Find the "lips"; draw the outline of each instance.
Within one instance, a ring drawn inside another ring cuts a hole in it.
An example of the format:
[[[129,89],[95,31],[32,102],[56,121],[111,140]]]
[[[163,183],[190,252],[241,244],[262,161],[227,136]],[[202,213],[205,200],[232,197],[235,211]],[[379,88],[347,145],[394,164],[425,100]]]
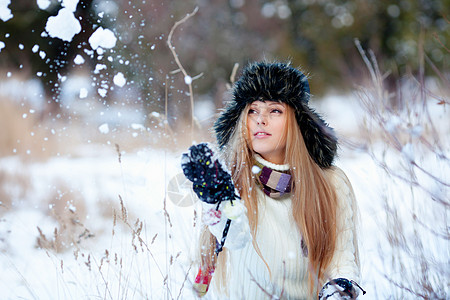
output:
[[[267,137],[272,135],[266,132],[259,132],[261,131],[257,132],[253,135],[256,137]]]

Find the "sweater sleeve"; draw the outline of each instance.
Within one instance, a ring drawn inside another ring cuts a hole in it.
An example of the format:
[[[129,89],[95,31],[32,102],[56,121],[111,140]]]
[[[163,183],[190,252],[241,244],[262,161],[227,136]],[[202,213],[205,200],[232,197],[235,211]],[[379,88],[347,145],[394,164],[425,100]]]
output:
[[[332,173],[332,180],[335,186],[336,190],[338,204],[337,209],[337,240],[335,253],[329,266],[327,274],[329,279],[342,278],[346,278],[350,280],[354,280],[358,282],[360,279],[359,260],[358,245],[356,230],[357,210],[354,193],[350,182],[345,174],[341,169],[334,167]]]

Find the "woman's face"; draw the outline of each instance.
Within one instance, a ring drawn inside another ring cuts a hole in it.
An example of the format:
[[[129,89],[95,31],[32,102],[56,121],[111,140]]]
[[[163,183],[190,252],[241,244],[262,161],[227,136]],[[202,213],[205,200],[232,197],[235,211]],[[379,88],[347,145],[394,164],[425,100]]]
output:
[[[250,140],[250,145],[253,151],[257,152],[259,154],[266,160],[276,164],[283,164],[285,156],[286,140],[285,128],[287,123],[287,105],[283,103],[272,101],[255,101],[250,106],[247,118],[247,127]]]

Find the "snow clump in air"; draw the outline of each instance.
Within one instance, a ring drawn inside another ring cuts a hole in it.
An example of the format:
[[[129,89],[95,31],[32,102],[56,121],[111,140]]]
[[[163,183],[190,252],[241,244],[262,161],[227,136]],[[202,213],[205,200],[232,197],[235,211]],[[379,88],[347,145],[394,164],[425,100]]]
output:
[[[7,7],[11,4],[11,1],[9,0],[0,0],[0,19],[1,19],[5,22],[12,18],[14,16],[11,14],[11,10]]]
[[[1,41],[0,42],[0,53],[1,51],[5,46],[5,43]]]
[[[85,61],[85,59],[79,54],[78,53],[74,59],[74,62],[76,65],[80,65],[84,63]]]
[[[89,44],[90,44],[92,49],[96,50],[99,48],[105,48],[109,49],[114,47],[116,44],[117,39],[112,31],[108,29],[105,29],[101,27],[99,27],[90,37],[88,40]]]
[[[47,9],[50,6],[51,2],[50,0],[37,0],[37,4],[40,9],[43,10]]]
[[[109,133],[109,127],[107,123],[103,123],[105,124],[100,125],[98,128],[101,133],[105,134]]]
[[[81,88],[79,92],[79,98],[82,99],[86,98],[88,95],[88,90],[85,88]]]
[[[123,74],[124,73],[119,72],[114,76],[113,80],[114,84],[120,87],[123,87],[126,83],[126,79]]]
[[[75,35],[81,31],[81,26],[79,22],[75,17],[72,11],[68,8],[63,8],[58,12],[57,16],[52,16],[48,18],[47,23],[45,29],[48,33],[50,37],[59,38],[65,41],[70,42]]]

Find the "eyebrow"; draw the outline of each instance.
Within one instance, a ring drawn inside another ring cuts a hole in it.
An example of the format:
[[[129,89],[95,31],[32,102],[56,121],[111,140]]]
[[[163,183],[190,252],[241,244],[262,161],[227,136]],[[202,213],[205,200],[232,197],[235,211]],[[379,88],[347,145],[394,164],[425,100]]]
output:
[[[278,105],[283,107],[284,108],[286,104],[285,104],[281,102],[273,102],[266,104],[269,106],[278,106]],[[258,107],[258,105],[254,103],[253,104],[252,102],[251,107]]]

